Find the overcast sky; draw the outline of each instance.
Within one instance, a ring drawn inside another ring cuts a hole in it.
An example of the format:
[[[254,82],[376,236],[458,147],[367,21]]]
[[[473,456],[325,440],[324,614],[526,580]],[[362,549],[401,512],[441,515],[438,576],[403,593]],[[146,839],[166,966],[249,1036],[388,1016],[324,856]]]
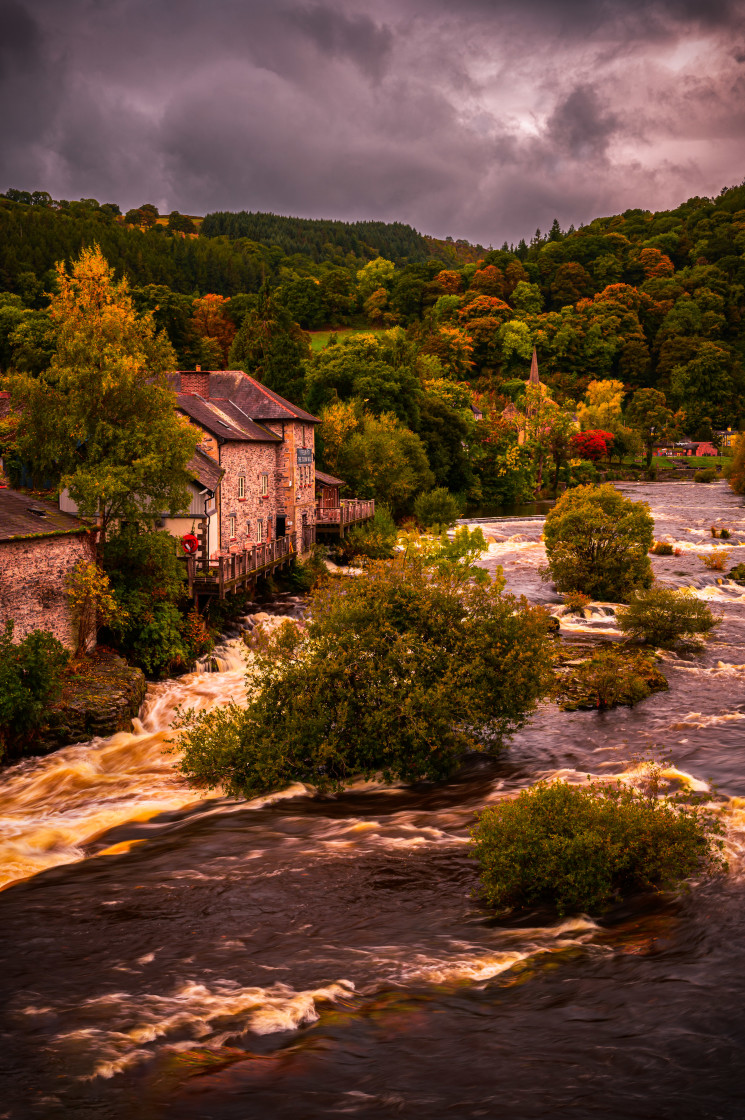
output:
[[[198,215],[214,209],[248,209],[315,217],[403,220],[423,232],[497,245],[548,227],[556,215],[563,226],[633,207],[665,209],[695,194],[710,195],[745,178],[745,0],[318,0],[0,0],[0,188],[46,189],[55,197],[116,201],[125,209],[145,202]]]

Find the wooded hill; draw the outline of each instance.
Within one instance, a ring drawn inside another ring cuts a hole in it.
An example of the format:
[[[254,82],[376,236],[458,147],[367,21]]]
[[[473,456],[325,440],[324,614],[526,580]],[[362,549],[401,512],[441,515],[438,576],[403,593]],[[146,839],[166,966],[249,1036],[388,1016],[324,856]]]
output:
[[[538,348],[541,376],[560,401],[580,399],[590,379],[618,378],[629,392],[641,386],[663,390],[672,407],[684,409],[689,428],[734,426],[745,417],[743,366],[745,354],[745,184],[723,190],[717,198],[693,197],[671,211],[635,210],[595,219],[578,230],[553,228],[515,246],[486,251],[463,242],[436,241],[401,223],[319,221],[248,212],[207,214],[194,234],[190,220],[172,214],[164,225],[151,205],[121,215],[117,206],[90,199],[58,203],[42,192],[8,191],[0,200],[0,369],[15,365],[32,369],[44,361],[44,314],[55,261],[72,259],[85,246],[97,243],[118,274],[128,276],[139,308],[155,310],[158,323],[167,330],[182,365],[228,362],[231,342],[248,311],[256,315],[260,289],[271,296],[274,322],[285,316],[305,330],[342,326],[403,327],[419,353],[439,362],[443,375],[499,402],[512,394],[511,383],[525,377],[534,344]]]

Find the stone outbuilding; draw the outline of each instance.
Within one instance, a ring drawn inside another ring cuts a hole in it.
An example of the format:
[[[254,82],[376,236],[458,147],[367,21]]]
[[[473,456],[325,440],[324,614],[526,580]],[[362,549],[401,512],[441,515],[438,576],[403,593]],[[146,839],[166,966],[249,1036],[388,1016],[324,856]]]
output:
[[[0,488],[0,627],[10,620],[14,621],[14,639],[20,640],[36,629],[49,631],[68,648],[75,649],[77,636],[66,593],[66,580],[79,561],[90,562],[94,557],[94,547],[89,526],[53,505],[9,488]]]

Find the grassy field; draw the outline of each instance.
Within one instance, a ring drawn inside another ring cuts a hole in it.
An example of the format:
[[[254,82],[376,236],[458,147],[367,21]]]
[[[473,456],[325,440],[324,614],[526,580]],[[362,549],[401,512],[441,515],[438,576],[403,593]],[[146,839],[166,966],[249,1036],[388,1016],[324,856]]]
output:
[[[317,352],[323,349],[327,344],[329,339],[332,335],[343,336],[348,336],[360,334],[379,334],[383,333],[384,328],[360,327],[339,327],[341,328],[312,331],[308,332],[311,342],[311,348],[313,352]]]
[[[718,468],[731,461],[731,457],[717,456],[693,456],[687,457],[681,456],[679,460],[672,459],[666,456],[655,456],[652,464],[658,468],[666,469],[674,469],[682,464],[688,466],[698,469],[704,469],[710,467]]]

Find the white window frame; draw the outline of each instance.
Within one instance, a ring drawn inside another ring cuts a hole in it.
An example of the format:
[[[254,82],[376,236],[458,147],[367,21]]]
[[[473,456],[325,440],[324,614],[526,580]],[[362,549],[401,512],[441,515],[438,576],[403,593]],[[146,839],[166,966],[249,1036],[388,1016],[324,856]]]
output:
[[[262,473],[260,477],[260,495],[265,498],[268,494],[268,480],[269,478],[268,473]]]
[[[237,518],[235,514],[231,514],[233,515],[229,515],[229,529],[230,539],[233,540],[237,538]]]
[[[239,500],[245,499],[245,479],[243,476],[239,476],[238,481],[238,496]]]
[[[256,537],[257,543],[262,543],[263,539],[263,523],[262,519],[257,519],[257,532]]]

